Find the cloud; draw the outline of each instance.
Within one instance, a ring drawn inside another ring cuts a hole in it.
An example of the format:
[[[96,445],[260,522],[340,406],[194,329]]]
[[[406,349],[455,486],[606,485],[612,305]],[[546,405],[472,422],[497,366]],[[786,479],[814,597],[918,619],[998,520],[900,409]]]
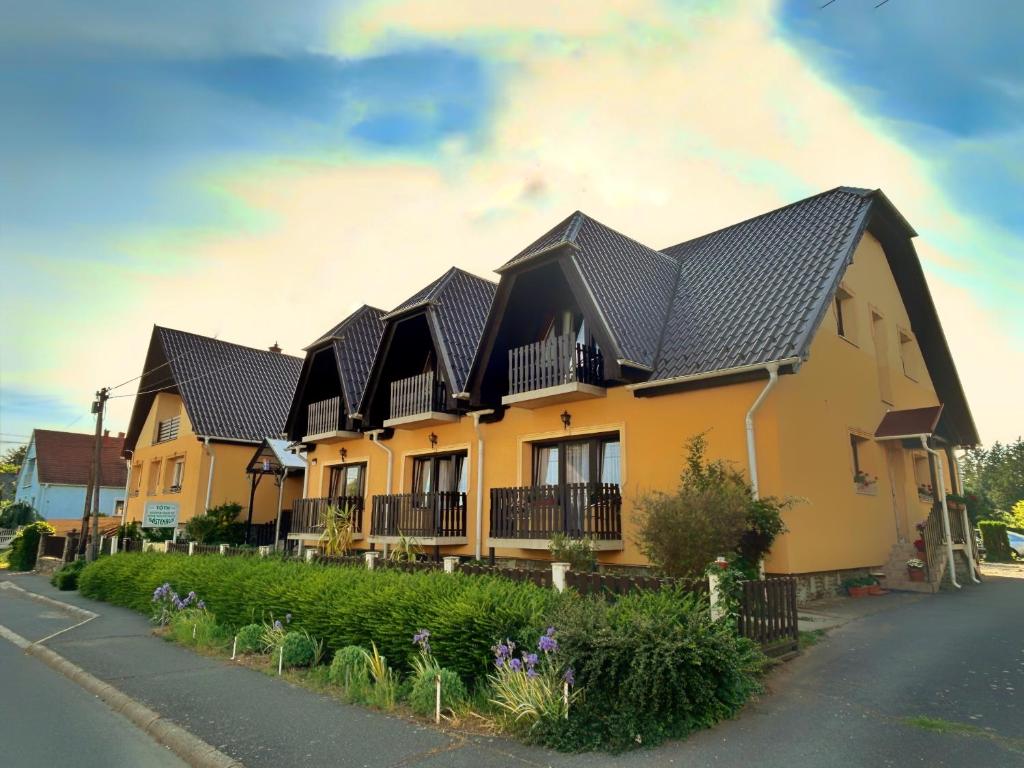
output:
[[[649,0],[619,0],[581,14],[574,3],[549,1],[503,4],[409,2],[363,4],[329,24],[320,54],[341,60],[390,56],[423,49],[451,51],[490,74],[479,94],[488,102],[484,127],[475,134],[441,131],[423,152],[384,146],[368,154],[361,136],[348,134],[336,149],[280,147],[212,166],[192,183],[191,195],[211,195],[254,225],[185,231],[169,238],[162,227],[122,228],[105,242],[126,265],[137,255],[184,267],[122,275],[125,285],[102,313],[85,313],[69,338],[46,337],[47,349],[61,364],[47,380],[54,391],[71,392],[84,381],[116,381],[138,374],[152,321],[262,347],[278,341],[293,354],[363,301],[388,309],[454,264],[484,276],[577,207],[652,246],[664,247],[838,184],[881,187],[923,235],[919,245],[940,311],[984,438],[1008,437],[1016,422],[1004,416],[1016,401],[992,372],[993,360],[1021,360],[1020,340],[978,298],[987,299],[967,278],[985,279],[963,255],[996,243],[1020,246],[1011,233],[993,233],[937,186],[925,160],[908,149],[886,119],[872,116],[812,66],[778,30],[769,3],[669,5]],[[77,340],[93,335],[115,352],[98,363]],[[126,422],[128,399],[113,405],[113,424]]]

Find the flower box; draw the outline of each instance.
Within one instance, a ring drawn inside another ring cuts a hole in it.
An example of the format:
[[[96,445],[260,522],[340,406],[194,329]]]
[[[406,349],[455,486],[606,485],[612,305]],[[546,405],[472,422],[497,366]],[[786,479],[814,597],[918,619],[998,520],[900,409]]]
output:
[[[925,570],[918,568],[908,568],[909,581],[914,582],[925,582]]]

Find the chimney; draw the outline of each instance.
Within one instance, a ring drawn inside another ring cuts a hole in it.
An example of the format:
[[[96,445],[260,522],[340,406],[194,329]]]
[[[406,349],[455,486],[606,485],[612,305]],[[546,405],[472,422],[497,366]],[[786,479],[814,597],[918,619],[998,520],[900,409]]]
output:
[[[123,440],[125,436],[126,433],[122,431],[118,433],[117,437],[119,440]]]
[[[277,353],[279,354],[283,351],[276,341],[273,345],[269,347],[269,351],[273,353]]]
[[[103,437],[105,438],[109,437],[109,429],[104,429],[103,433]]]

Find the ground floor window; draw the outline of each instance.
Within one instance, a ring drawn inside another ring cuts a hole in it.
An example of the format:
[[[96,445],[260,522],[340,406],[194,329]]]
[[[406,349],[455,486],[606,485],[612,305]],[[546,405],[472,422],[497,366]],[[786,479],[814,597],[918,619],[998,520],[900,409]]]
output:
[[[420,494],[435,492],[454,492],[465,493],[467,489],[467,455],[463,453],[451,453],[430,456],[414,457],[413,464],[412,492]]]
[[[870,450],[871,441],[867,438],[851,432],[849,438],[854,484],[859,493],[873,493],[877,485],[877,474],[873,462],[874,458]]]
[[[328,484],[329,482],[328,493],[329,498],[344,497],[360,497],[364,496],[366,463],[361,463],[334,465],[329,467]]]
[[[538,443],[533,446],[533,485],[564,485],[597,482],[611,484],[621,484],[621,442],[616,434],[590,438]]]

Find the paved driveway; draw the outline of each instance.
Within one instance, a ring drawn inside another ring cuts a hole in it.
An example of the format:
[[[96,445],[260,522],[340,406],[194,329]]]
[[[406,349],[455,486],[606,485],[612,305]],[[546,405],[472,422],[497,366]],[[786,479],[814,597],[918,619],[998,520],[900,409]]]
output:
[[[894,600],[891,608],[834,629],[827,639],[768,678],[770,693],[746,708],[739,718],[685,740],[623,755],[562,755],[501,740],[445,733],[337,702],[253,672],[198,655],[150,636],[144,617],[65,593],[57,596],[101,612],[101,618],[47,642],[55,650],[255,768],[262,765],[457,766],[500,768],[507,766],[747,766],[795,768],[830,766],[1024,766],[1024,712],[1019,701],[1024,685],[1024,578],[997,577],[980,586],[912,601]],[[14,603],[0,590],[0,623],[12,622],[16,631],[38,637],[53,629],[40,606]],[[35,578],[19,581],[26,588],[43,592],[50,588]],[[50,671],[32,659],[42,674]]]

